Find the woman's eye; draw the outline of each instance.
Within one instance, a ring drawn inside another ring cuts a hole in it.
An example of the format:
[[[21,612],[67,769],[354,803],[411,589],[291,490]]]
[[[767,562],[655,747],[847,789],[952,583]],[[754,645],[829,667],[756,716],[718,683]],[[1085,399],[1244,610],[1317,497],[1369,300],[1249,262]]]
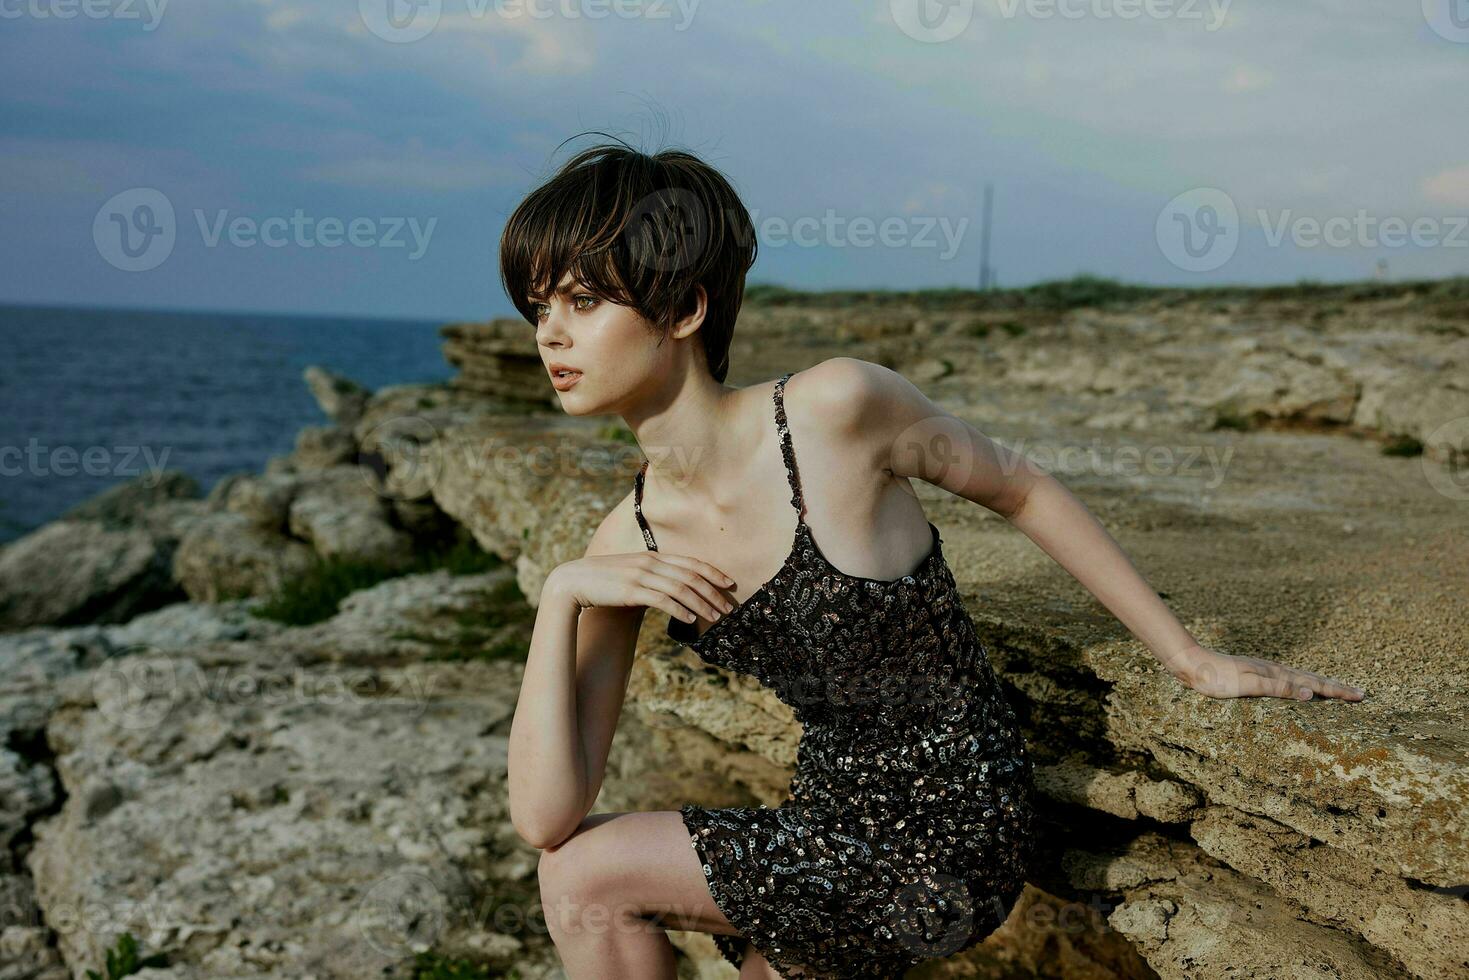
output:
[[[588,294],[579,294],[572,298],[577,309],[582,310],[589,309],[598,302],[598,297]],[[538,321],[549,315],[550,309],[548,304],[536,302],[531,304],[531,308]],[[584,305],[580,304],[583,299],[589,301]]]

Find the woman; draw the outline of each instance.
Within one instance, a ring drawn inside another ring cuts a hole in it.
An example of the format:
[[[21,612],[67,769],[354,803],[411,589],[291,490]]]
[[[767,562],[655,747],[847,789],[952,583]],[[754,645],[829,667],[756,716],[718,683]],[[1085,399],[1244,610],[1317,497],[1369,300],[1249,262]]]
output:
[[[1181,683],[1210,696],[1361,697],[1362,692],[1320,675],[1206,649],[1187,633],[1091,514],[1054,478],[937,407],[899,373],[845,356],[742,390],[725,385],[730,340],[756,246],[748,213],[724,177],[688,153],[651,156],[615,144],[585,150],[516,208],[501,239],[501,282],[529,324],[563,408],[572,415],[621,415],[646,457],[627,496],[605,516],[581,558],[557,566],[546,578],[509,743],[511,822],[542,854],[538,872],[549,930],[570,978],[673,978],[676,958],[663,929],[707,931],[743,977],[900,977],[910,965],[969,947],[1001,925],[1023,886],[1033,847],[1031,767],[1014,718],[958,593],[936,527],[928,522],[908,480],[920,478],[1004,516],[1092,591]],[[755,676],[791,705],[804,730],[788,799],[776,806],[587,815],[599,793],[643,615],[651,607],[670,614],[668,632],[710,663]]]

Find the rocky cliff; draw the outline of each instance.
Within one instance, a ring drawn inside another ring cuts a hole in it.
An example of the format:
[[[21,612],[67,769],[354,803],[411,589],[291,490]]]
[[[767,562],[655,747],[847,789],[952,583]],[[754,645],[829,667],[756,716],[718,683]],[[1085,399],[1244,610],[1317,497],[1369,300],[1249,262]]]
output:
[[[945,296],[811,296],[756,289],[737,329],[731,384],[750,384],[840,354],[885,363],[913,379],[944,409],[1050,468],[1089,506],[1201,642],[1331,674],[1367,689],[1364,702],[1212,701],[1177,684],[1094,598],[1004,520],[957,497],[918,488],[992,659],[1023,719],[1043,792],[1045,859],[1008,923],[975,951],[914,972],[919,977],[1450,977],[1469,971],[1469,734],[1465,733],[1469,507],[1469,291],[1461,284],[1126,293],[1083,282],[1059,289]],[[534,852],[516,839],[505,816],[504,750],[534,599],[548,569],[580,554],[596,521],[629,490],[639,455],[612,419],[571,419],[553,412],[537,372],[502,323],[446,327],[446,354],[462,371],[456,383],[366,391],[321,371],[307,377],[329,420],[261,474],[239,473],[202,497],[185,479],[121,488],[0,551],[0,896],[0,979],[85,977],[126,930],[169,961],[142,978],[431,976],[415,957],[426,950],[525,978],[559,976],[538,912]],[[667,639],[658,613],[649,615],[598,811],[779,802],[790,776],[800,730],[781,703],[746,679],[705,665]],[[321,571],[355,564],[379,570],[324,616],[283,616],[280,596]],[[733,977],[706,936],[675,933],[686,977]],[[421,558],[469,542],[500,560],[468,570]]]

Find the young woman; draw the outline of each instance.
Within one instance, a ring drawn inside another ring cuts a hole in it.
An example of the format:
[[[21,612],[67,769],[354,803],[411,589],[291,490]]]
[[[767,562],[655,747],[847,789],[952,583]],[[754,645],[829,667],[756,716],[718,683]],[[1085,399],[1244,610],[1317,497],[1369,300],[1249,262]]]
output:
[[[1022,889],[1033,846],[1031,768],[1018,728],[910,480],[920,478],[1002,515],[1096,595],[1181,683],[1212,697],[1361,698],[1362,692],[1320,675],[1208,649],[1193,640],[1090,512],[1054,478],[930,402],[915,386],[890,369],[842,356],[743,390],[725,385],[731,335],[756,247],[748,213],[724,177],[691,155],[671,150],[652,156],[614,144],[583,151],[516,208],[500,242],[503,286],[529,324],[563,409],[572,415],[621,415],[645,454],[628,495],[604,517],[581,558],[556,567],[546,578],[509,743],[510,812],[518,834],[542,852],[538,873],[548,928],[571,980],[674,978],[676,958],[664,929],[707,931],[743,978],[900,977],[910,965],[967,948],[1000,926]],[[804,725],[795,775],[782,805],[588,815],[601,786],[642,619],[650,607],[670,615],[668,633],[712,664],[751,675],[777,692]]]

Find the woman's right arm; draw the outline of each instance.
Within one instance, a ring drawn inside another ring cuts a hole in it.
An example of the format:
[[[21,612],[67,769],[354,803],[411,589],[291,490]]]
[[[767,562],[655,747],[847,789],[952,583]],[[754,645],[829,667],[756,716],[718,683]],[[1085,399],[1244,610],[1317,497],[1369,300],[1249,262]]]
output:
[[[642,547],[619,535],[622,525],[634,520],[627,500],[608,514],[591,539],[584,558],[554,568],[544,583],[509,741],[508,776],[511,822],[522,839],[539,850],[557,845],[572,834],[590,811],[601,788],[607,758],[623,705],[637,639],[646,610],[652,605],[681,617],[696,607],[710,621],[729,606],[709,579],[720,583],[722,572],[696,559],[629,549]]]

